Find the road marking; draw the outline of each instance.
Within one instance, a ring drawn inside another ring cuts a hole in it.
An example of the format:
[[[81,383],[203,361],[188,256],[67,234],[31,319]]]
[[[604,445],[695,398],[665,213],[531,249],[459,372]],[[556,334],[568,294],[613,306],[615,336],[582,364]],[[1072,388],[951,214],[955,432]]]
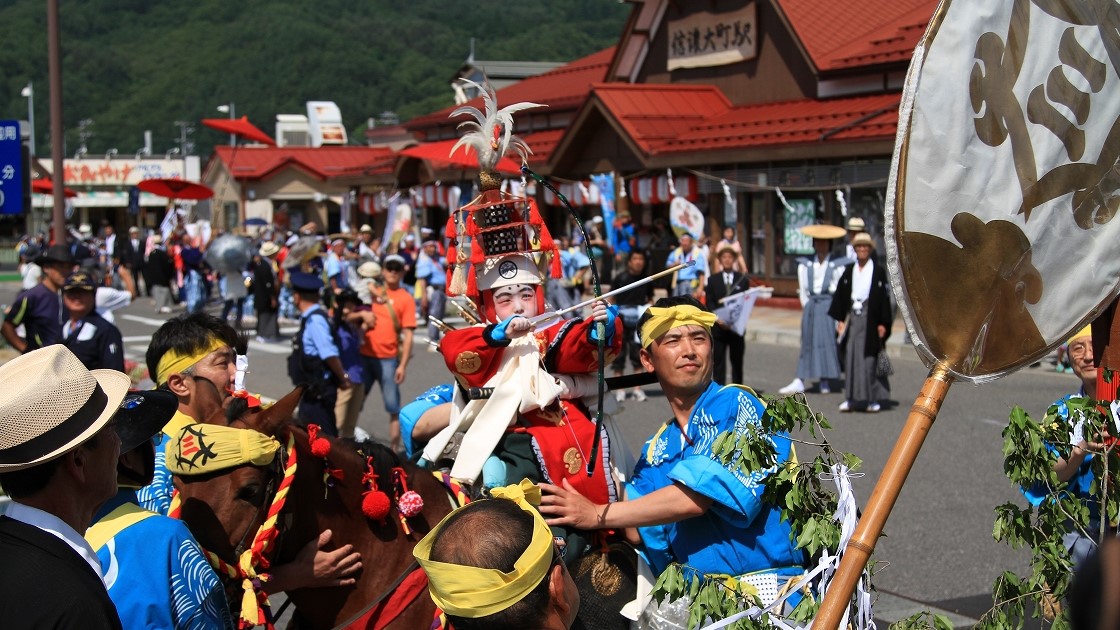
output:
[[[161,326],[166,321],[164,320],[123,313],[116,315],[117,317],[131,321],[141,323],[155,327]]]
[[[973,628],[980,620],[968,617],[924,603],[882,591],[878,591],[878,595],[874,603],[874,618],[887,623],[894,623],[918,613],[926,611],[939,615],[943,615],[953,624],[954,628]]]
[[[287,355],[291,354],[291,346],[286,343],[273,343],[271,344],[261,343],[254,340],[250,340],[249,345],[250,350],[265,353],[279,355]],[[248,356],[252,357],[252,353]]]

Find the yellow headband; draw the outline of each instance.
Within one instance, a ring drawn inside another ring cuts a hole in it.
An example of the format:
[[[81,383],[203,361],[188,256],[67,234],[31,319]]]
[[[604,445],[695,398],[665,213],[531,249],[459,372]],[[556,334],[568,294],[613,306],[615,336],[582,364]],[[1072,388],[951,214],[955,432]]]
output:
[[[195,475],[211,473],[247,464],[262,466],[272,462],[280,445],[278,441],[254,430],[204,424],[190,424],[173,435],[166,446],[166,467],[175,475]]]
[[[1081,329],[1070,337],[1067,342],[1067,345],[1077,339],[1083,337],[1092,337],[1091,324]]]
[[[710,330],[719,318],[714,314],[688,304],[684,304],[671,307],[652,307],[648,308],[651,318],[642,325],[641,334],[641,348],[647,348],[658,338],[673,329],[689,325],[698,325]]]
[[[189,368],[208,355],[222,347],[227,346],[226,342],[216,337],[211,336],[207,345],[197,353],[191,354],[180,353],[175,350],[170,350],[162,356],[158,362],[156,380],[157,386],[164,385],[172,374],[181,372]]]
[[[546,576],[552,564],[554,549],[554,541],[551,531],[534,506],[540,504],[541,490],[527,478],[519,484],[491,490],[492,498],[511,500],[533,516],[534,526],[532,540],[515,564],[511,572],[446,563],[430,560],[431,550],[436,537],[451,516],[470,505],[454,511],[446,517],[414,547],[414,555],[429,577],[429,591],[434,602],[446,613],[465,618],[479,618],[507,609],[528,595]]]

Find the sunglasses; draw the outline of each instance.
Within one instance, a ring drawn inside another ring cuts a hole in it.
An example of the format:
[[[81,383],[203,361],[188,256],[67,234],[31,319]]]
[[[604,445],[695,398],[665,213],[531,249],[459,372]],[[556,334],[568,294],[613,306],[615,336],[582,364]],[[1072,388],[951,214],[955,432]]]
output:
[[[387,265],[384,267],[384,271],[399,272],[403,271],[403,266],[399,265]]]

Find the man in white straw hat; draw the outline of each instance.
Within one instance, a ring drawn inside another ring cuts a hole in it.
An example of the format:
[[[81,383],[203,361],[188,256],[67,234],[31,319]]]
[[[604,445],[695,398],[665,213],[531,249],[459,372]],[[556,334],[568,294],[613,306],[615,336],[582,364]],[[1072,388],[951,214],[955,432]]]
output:
[[[828,314],[837,285],[846,265],[854,259],[835,256],[830,252],[833,241],[845,235],[845,230],[838,226],[818,224],[801,227],[800,231],[813,239],[815,255],[798,260],[799,296],[803,311],[801,325],[801,349],[795,379],[788,385],[779,389],[779,393],[785,395],[805,392],[807,380],[819,380],[819,393],[826,394],[831,392],[831,380],[839,379],[841,375],[840,363],[836,347],[835,324]]]
[[[110,422],[126,394],[131,381],[126,374],[111,370],[90,371],[64,346],[54,345],[28,353],[0,367],[0,486],[13,500],[0,520],[0,613],[5,628],[121,628],[120,620],[106,590],[98,556],[82,536],[98,508],[115,493],[120,440]]]

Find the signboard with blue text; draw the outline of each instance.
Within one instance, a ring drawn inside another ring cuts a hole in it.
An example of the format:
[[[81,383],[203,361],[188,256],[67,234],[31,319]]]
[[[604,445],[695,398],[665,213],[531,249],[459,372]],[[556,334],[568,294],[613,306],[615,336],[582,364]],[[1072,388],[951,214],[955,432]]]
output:
[[[24,207],[23,199],[24,195],[23,187],[25,178],[23,171],[20,130],[18,121],[12,120],[0,120],[0,215],[22,214]]]

